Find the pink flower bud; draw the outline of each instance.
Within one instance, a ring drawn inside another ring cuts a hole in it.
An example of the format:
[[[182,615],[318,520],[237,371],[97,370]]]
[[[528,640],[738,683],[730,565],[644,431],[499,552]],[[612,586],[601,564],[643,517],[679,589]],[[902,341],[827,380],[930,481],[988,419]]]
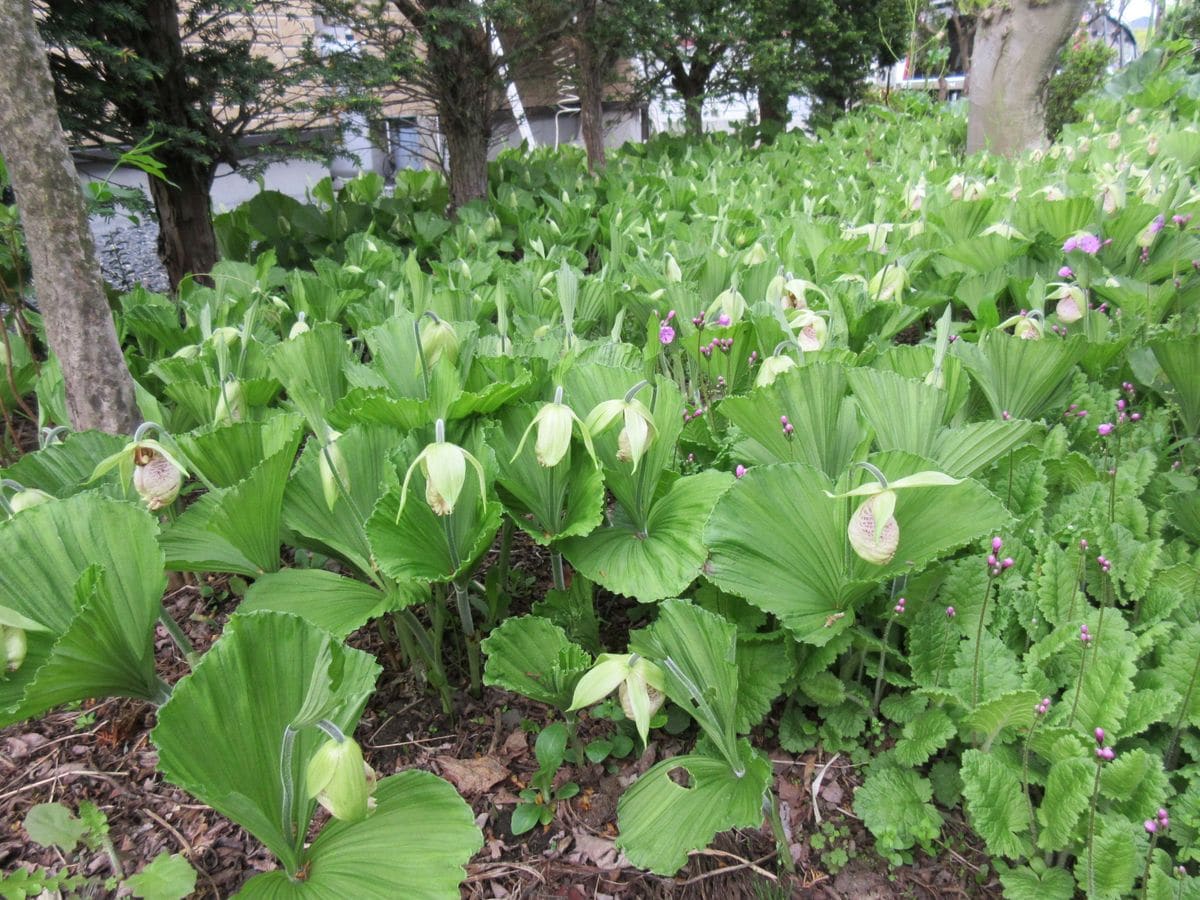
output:
[[[746,473],[746,469],[744,465],[738,464],[735,469],[735,477],[741,479]]]
[[[1102,423],[1097,427],[1097,431],[1100,436],[1105,437],[1111,434],[1114,429],[1114,425],[1111,423]]]

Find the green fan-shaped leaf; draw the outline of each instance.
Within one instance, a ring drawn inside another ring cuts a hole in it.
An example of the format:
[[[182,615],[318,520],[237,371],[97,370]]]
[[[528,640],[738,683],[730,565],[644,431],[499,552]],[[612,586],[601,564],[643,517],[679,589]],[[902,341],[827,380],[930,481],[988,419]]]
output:
[[[306,877],[294,881],[278,870],[253,877],[237,896],[246,900],[337,900],[344,898],[402,898],[414,900],[450,900],[458,897],[466,863],[483,845],[482,835],[474,823],[471,809],[450,785],[428,772],[408,771],[381,780],[375,792],[376,810],[365,819],[356,822],[330,821],[306,851]]]
[[[747,436],[737,449],[747,463],[802,462],[821,470],[832,478],[844,471],[866,440],[866,434],[858,419],[855,405],[846,395],[847,388],[846,369],[842,366],[816,362],[785,372],[772,385],[754,390],[749,395],[726,398],[718,410]],[[784,433],[780,417],[785,415],[795,428],[790,437]]]
[[[1195,362],[1200,358],[1200,334],[1187,337],[1160,341],[1150,344],[1155,356],[1174,389],[1174,397],[1179,406],[1186,430],[1193,435],[1200,431],[1200,369]]]
[[[822,472],[798,463],[753,468],[719,500],[705,529],[705,541],[711,550],[707,576],[718,586],[775,615],[805,643],[823,644],[853,622],[853,606],[887,577],[920,567],[935,558],[1001,526],[1009,519],[998,500],[979,484],[967,480],[956,486],[898,490],[895,514],[901,534],[894,560],[879,567],[857,557],[848,546],[847,529],[855,498],[836,500],[826,496],[835,486]],[[890,479],[934,468],[934,464],[906,454],[888,453],[872,458]]]
[[[220,571],[255,576],[278,569],[282,504],[284,492],[300,435],[296,429],[288,445],[258,464],[249,476],[231,487],[210,491],[190,506],[168,529],[161,540],[169,568],[181,571]]]
[[[932,786],[929,781],[910,768],[898,766],[887,759],[871,767],[863,784],[855,793],[854,809],[875,838],[879,849],[887,851],[908,849],[918,843],[929,844],[939,835],[942,822],[941,816],[931,804]]]
[[[428,599],[429,588],[412,584],[403,584],[391,595],[362,582],[323,570],[290,568],[263,576],[252,584],[239,608],[240,612],[270,610],[294,614],[341,639],[387,611],[401,609]]]
[[[452,515],[443,517],[436,515],[425,500],[425,478],[418,468],[413,472],[404,509],[400,509],[400,486],[394,486],[382,496],[366,524],[366,530],[374,556],[382,570],[393,579],[423,583],[449,582],[471,573],[491,544],[501,520],[502,508],[498,502],[486,500],[481,504],[478,478],[468,462],[467,476]]]
[[[968,750],[962,756],[963,793],[972,826],[984,840],[991,854],[1006,857],[1019,857],[1028,854],[1028,842],[1024,836],[1029,826],[1028,813],[1018,772],[994,755],[976,750]]]
[[[26,487],[38,488],[58,497],[66,497],[87,489],[101,488],[117,497],[122,497],[126,488],[132,496],[132,487],[118,485],[116,472],[112,471],[94,482],[89,482],[97,463],[121,450],[128,443],[124,437],[96,431],[86,431],[67,435],[64,441],[21,456],[13,465],[0,471],[0,477],[14,480]]]
[[[940,470],[955,477],[966,477],[974,474],[1009,452],[1031,441],[1035,434],[1035,426],[1032,422],[1014,420],[995,422],[979,422],[942,430],[938,435],[932,456],[939,464]]]
[[[735,480],[727,473],[709,470],[699,474],[678,479],[650,508],[644,532],[619,508],[613,512],[611,524],[597,529],[586,536],[565,539],[560,544],[562,552],[575,568],[592,580],[617,593],[633,597],[643,602],[651,602],[681,594],[701,572],[707,554],[698,524],[707,518],[720,496]]]
[[[201,430],[178,436],[177,440],[186,457],[186,464],[194,468],[218,487],[231,487],[248,476],[259,463],[281,451],[288,450],[293,454],[299,442],[298,430],[302,422],[295,414],[274,415],[263,422],[240,422]]]
[[[1049,769],[1043,799],[1037,811],[1037,817],[1042,829],[1038,837],[1039,848],[1049,851],[1056,851],[1065,848],[1070,843],[1080,816],[1090,805],[1095,763],[1085,758],[1069,758],[1053,762]]]
[[[1086,352],[1087,344],[1079,337],[1062,340],[1026,340],[1006,334],[991,333],[976,346],[959,341],[954,346],[985,395],[996,417],[1001,418],[1006,411],[1012,419],[1038,419],[1068,388],[1073,370]]]
[[[294,790],[285,811],[283,746],[285,732],[301,712],[313,713],[311,695],[319,697],[319,712],[345,732],[353,730],[380,669],[368,654],[344,647],[323,631],[297,617],[274,611],[233,616],[220,639],[190,674],[176,685],[170,700],[160,708],[152,738],[159,752],[159,765],[167,778],[248,830],[280,858],[288,872],[297,872],[304,857],[303,845],[314,804],[303,791],[305,765],[327,737],[313,726],[297,730],[288,770]],[[286,652],[270,652],[271,648],[286,648]]]
[[[575,686],[591,664],[592,658],[584,649],[571,641],[561,627],[535,615],[508,618],[482,642],[481,647],[487,657],[484,674],[484,684],[499,686],[563,710],[571,706]]]
[[[1200,490],[1173,495],[1168,498],[1165,505],[1170,510],[1172,524],[1195,542],[1200,543]]]
[[[902,450],[922,456],[931,456],[940,429],[946,402],[946,392],[917,380],[904,377],[894,372],[869,368],[854,368],[846,372],[856,400],[875,432],[875,443],[880,450]]]
[[[155,623],[166,582],[155,522],[142,508],[87,492],[62,501],[40,504],[0,524],[0,619],[27,626],[27,655],[20,669],[0,680],[0,723],[21,720],[62,702],[112,694],[147,699],[157,699],[162,686],[154,671],[153,643]]]
[[[370,547],[363,526],[383,493],[399,483],[395,468],[389,457],[401,442],[400,434],[392,429],[376,426],[354,426],[345,431],[337,440],[336,447],[343,461],[351,500],[347,501],[340,487],[332,509],[328,505],[321,476],[320,458],[323,451],[319,441],[311,437],[286,487],[283,508],[283,523],[295,534],[298,545],[339,557],[369,578],[373,572]]]
[[[566,537],[587,535],[601,522],[604,497],[604,481],[602,473],[578,441],[574,442],[567,455],[557,465],[548,467],[538,464],[534,450],[536,425],[517,454],[522,438],[533,419],[534,409],[527,407],[515,407],[503,412],[489,432],[489,444],[496,451],[498,472],[497,477],[498,492],[514,523],[542,546]]]
[[[698,754],[681,755],[659,762],[639,778],[620,799],[617,810],[620,833],[617,843],[634,865],[661,875],[674,875],[687,861],[689,851],[706,847],[717,833],[733,828],[759,826],[763,818],[763,797],[770,781],[771,767],[766,758],[752,749],[746,740],[737,742],[742,774],[738,775],[727,760]],[[688,784],[682,785],[672,778],[672,773]]]
[[[270,351],[269,362],[272,373],[286,388],[288,397],[307,419],[311,428],[317,427],[325,421],[327,413],[346,392],[349,387],[345,371],[351,357],[340,325],[330,323],[321,323],[295,338],[280,342]]]

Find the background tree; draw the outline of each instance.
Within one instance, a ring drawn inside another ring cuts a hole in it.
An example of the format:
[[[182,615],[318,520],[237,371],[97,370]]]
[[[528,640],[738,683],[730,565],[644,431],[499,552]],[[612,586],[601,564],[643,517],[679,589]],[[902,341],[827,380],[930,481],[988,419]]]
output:
[[[355,43],[327,56],[327,76],[353,108],[376,116],[382,106],[381,95],[387,95],[389,101],[428,106],[435,112],[446,151],[451,211],[488,195],[487,159],[497,113],[505,108],[504,72],[520,72],[523,63],[542,54],[564,33],[572,11],[554,0],[541,3],[515,0],[369,0],[327,0],[320,5],[326,14],[346,24],[354,33]],[[492,29],[503,36],[503,53],[493,52]]]
[[[1079,23],[1086,0],[1005,0],[990,5],[979,13],[971,64],[972,83],[969,99],[967,152],[986,150],[1011,156],[1026,149],[1046,144],[1045,121],[1046,89],[1062,47]]]
[[[280,46],[296,18],[296,4],[278,0],[196,0],[188,3],[182,16],[178,0],[35,0],[39,13],[38,27],[47,46],[63,126],[75,142],[102,145],[134,145],[150,137],[165,142],[156,152],[166,180],[150,179],[150,189],[160,225],[159,253],[174,289],[187,273],[208,273],[218,258],[212,223],[210,192],[218,165],[237,167],[245,153],[242,139],[250,132],[291,124],[310,85],[306,82],[309,72],[299,54]]]
[[[840,114],[862,95],[872,67],[893,63],[906,42],[908,25],[903,0],[761,0],[747,8],[752,16],[742,63],[734,74],[735,87],[741,79],[741,91],[757,93],[760,124],[783,127],[789,119],[787,104],[791,95],[806,94],[814,100],[814,116],[818,122]]]
[[[580,118],[581,132],[590,170],[595,173],[605,166],[606,158],[604,140],[603,105],[604,93],[614,74],[618,61],[632,52],[634,30],[631,26],[644,7],[636,6],[628,0],[579,0],[569,38],[573,52],[573,80],[580,99]]]
[[[57,114],[50,72],[28,0],[0,0],[0,53],[7,64],[0,68],[0,151],[6,160],[23,222],[36,297],[50,347],[61,363],[70,418],[75,429],[100,429],[114,433],[131,432],[139,419],[133,383],[118,342],[115,327],[100,277],[100,270],[75,169]]]

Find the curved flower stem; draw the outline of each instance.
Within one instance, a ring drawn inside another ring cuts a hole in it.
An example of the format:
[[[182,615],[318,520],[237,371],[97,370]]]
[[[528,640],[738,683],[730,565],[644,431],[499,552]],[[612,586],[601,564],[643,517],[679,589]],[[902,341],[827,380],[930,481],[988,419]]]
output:
[[[1088,645],[1083,643],[1082,648],[1080,666],[1075,693],[1070,715],[1068,721],[1068,729],[1073,728],[1074,721],[1081,692],[1082,682],[1084,675],[1084,671],[1086,664]]]
[[[1168,751],[1165,757],[1164,767],[1168,772],[1173,769],[1178,750],[1179,740],[1182,728],[1187,716],[1187,712],[1191,706],[1193,697],[1200,675],[1200,655],[1198,655],[1195,663],[1172,736]]]
[[[160,605],[159,618],[164,628],[185,657],[190,668],[194,669],[200,658],[193,644],[179,625],[164,607]]]
[[[979,667],[982,637],[986,612],[990,600],[991,588],[995,578],[990,571],[977,626],[972,677],[972,709],[978,705],[979,683]]]
[[[470,691],[473,697],[478,697],[481,693],[479,636],[475,628],[468,590],[458,580],[452,583],[455,595],[456,607],[464,634],[470,677]]]
[[[1153,854],[1156,847],[1158,836],[1157,832],[1153,832],[1150,837],[1150,841],[1145,860],[1142,876],[1140,895],[1141,900],[1147,900],[1149,877]]]
[[[1037,846],[1038,833],[1032,798],[1029,783],[1029,767],[1030,747],[1033,736],[1041,719],[1041,715],[1037,715],[1025,738],[1023,749],[1023,763],[1022,783],[1028,811],[1033,845]]]
[[[555,590],[566,591],[565,577],[563,565],[563,558],[561,552],[552,549],[551,554],[552,571]]]

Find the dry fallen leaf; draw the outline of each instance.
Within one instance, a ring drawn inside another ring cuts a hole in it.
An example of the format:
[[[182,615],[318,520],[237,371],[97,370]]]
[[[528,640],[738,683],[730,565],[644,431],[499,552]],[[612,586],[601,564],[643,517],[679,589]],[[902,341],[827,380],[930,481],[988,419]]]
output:
[[[583,865],[595,865],[605,870],[624,869],[631,865],[624,855],[616,849],[614,841],[582,831],[574,832],[575,847],[567,856],[568,861]]]
[[[481,757],[462,760],[446,756],[440,756],[435,759],[444,777],[449,781],[464,795],[475,796],[482,794],[509,776],[509,770],[493,757]]]

